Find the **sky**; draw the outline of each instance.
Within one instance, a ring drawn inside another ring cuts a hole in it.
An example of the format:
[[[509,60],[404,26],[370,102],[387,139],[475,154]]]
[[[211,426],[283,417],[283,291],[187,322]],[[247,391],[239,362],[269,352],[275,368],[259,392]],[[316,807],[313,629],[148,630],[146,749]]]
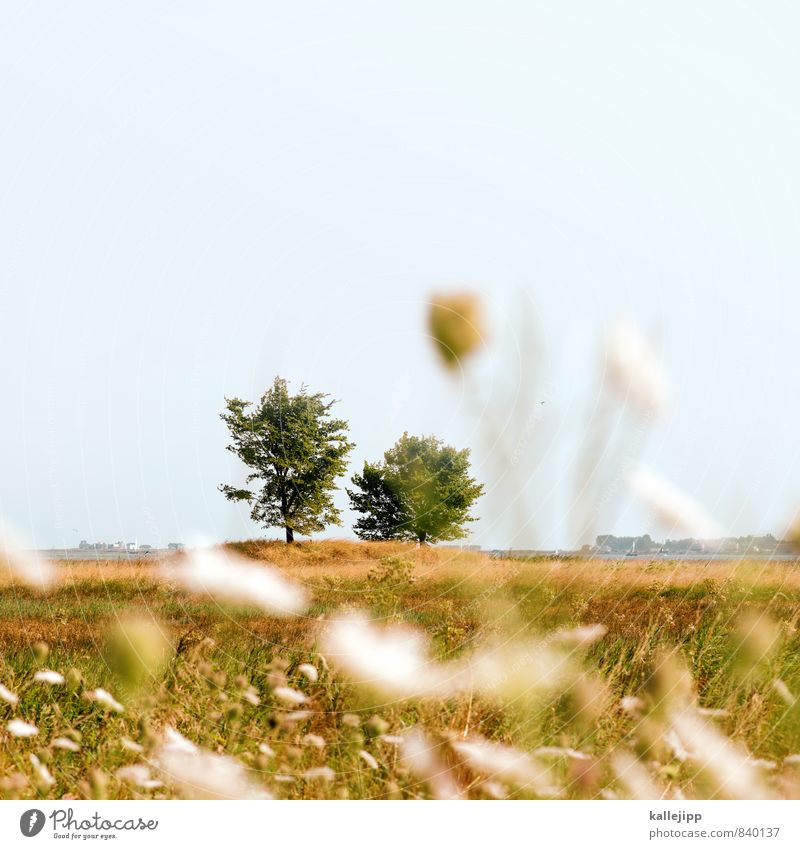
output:
[[[610,425],[626,463],[643,463],[693,496],[732,534],[780,532],[800,504],[796,330],[800,308],[799,8],[789,2],[445,2],[143,2],[132,4],[36,2],[16,5],[0,23],[0,297],[1,333],[0,513],[38,547],[71,546],[81,539],[149,543],[279,535],[255,527],[243,506],[227,503],[216,487],[243,480],[219,417],[226,396],[257,398],[277,374],[333,395],[356,443],[351,470],[380,457],[402,432],[432,433],[472,452],[475,474],[487,485],[469,541],[489,547],[569,546],[576,477],[589,421],[603,408],[603,340],[618,319],[631,321],[654,341],[672,388],[670,408],[650,424],[621,411]],[[431,293],[465,290],[480,294],[486,313],[486,347],[464,371],[449,375],[438,364],[425,326]],[[610,486],[595,512],[597,532],[665,534],[652,515],[620,486]],[[351,537],[352,515],[345,510],[344,525],[325,534]]]

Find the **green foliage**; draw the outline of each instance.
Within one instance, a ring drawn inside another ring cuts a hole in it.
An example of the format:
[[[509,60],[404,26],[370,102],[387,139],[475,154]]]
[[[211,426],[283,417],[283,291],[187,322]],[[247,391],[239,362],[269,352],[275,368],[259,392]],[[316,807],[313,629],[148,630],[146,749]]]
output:
[[[219,488],[229,500],[250,502],[252,519],[265,527],[285,527],[287,542],[292,542],[295,533],[308,534],[323,530],[327,524],[339,524],[340,514],[332,501],[332,492],[336,489],[335,480],[346,471],[346,457],[354,445],[346,439],[348,425],[344,420],[331,417],[330,410],[334,403],[321,393],[309,394],[303,385],[297,395],[290,395],[285,379],[278,377],[252,410],[253,403],[236,398],[226,399],[226,410],[221,417],[228,427],[233,442],[226,447],[252,469],[246,480],[247,484],[258,483],[252,489],[223,485]]]
[[[422,543],[456,539],[466,536],[463,524],[475,520],[468,512],[484,489],[469,474],[469,449],[457,450],[433,437],[414,437],[405,433],[392,448],[385,452],[383,462],[376,464],[365,463],[362,474],[353,476],[352,480],[357,490],[347,490],[353,509],[362,515],[353,527],[360,538],[369,540],[412,539]]]

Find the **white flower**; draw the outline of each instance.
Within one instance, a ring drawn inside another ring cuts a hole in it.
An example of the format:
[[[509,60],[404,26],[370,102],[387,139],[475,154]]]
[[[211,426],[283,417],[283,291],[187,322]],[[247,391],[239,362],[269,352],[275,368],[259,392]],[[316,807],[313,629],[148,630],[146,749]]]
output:
[[[55,748],[68,751],[77,752],[81,749],[78,743],[71,739],[66,737],[57,737],[52,742],[52,746]]]
[[[657,784],[644,766],[627,751],[618,751],[611,758],[611,764],[618,780],[626,790],[630,798],[640,800],[653,800],[665,798],[666,791]]]
[[[206,593],[221,601],[244,605],[255,605],[271,615],[295,615],[303,613],[307,606],[306,594],[300,587],[289,581],[275,568],[262,563],[257,564],[220,547],[191,549],[187,554],[186,562],[176,567],[168,567],[166,575],[176,578],[189,592]]]
[[[85,692],[83,697],[87,700],[96,702],[106,707],[115,712],[120,713],[124,712],[124,707],[108,692],[100,687],[94,690]]]
[[[0,699],[1,699],[9,704],[13,705],[17,704],[19,700],[17,695],[4,686],[5,685],[0,684]]]
[[[463,798],[463,793],[456,780],[451,769],[442,760],[431,742],[421,731],[413,730],[408,732],[403,736],[402,755],[405,765],[423,782],[428,785],[434,798],[442,800]]]
[[[6,727],[8,733],[15,737],[25,738],[34,736],[39,733],[39,729],[34,725],[18,719],[14,719],[9,721]]]
[[[688,751],[684,747],[679,736],[674,729],[670,729],[664,736],[664,741],[671,750],[675,759],[682,763],[689,759],[690,755]]]
[[[552,746],[538,747],[532,754],[537,757],[565,757],[569,759],[585,761],[590,759],[590,755],[568,747]]]
[[[639,696],[625,696],[620,700],[620,705],[625,713],[633,714],[641,710],[646,706],[644,702]]]
[[[261,743],[258,748],[260,753],[268,757],[274,757],[275,753],[273,749],[266,743]]]
[[[312,733],[308,733],[302,738],[302,742],[305,744],[321,750],[325,747],[326,743],[323,737]]]
[[[242,694],[242,699],[250,704],[257,707],[260,703],[260,698],[255,688],[251,686],[246,689]]]
[[[519,787],[528,787],[539,795],[550,796],[558,795],[558,788],[554,788],[550,782],[548,769],[529,754],[510,747],[492,743],[482,738],[474,738],[467,741],[456,741],[450,745],[472,769],[486,777]]]
[[[716,522],[692,499],[672,484],[660,478],[648,470],[641,468],[628,479],[632,490],[652,512],[661,525],[670,530],[674,530],[696,539],[713,539],[721,537],[723,533],[721,526]]]
[[[54,670],[44,669],[36,672],[33,677],[34,681],[55,685],[60,685],[64,683],[64,676]]]
[[[464,663],[464,684],[481,692],[487,697],[502,703],[518,698],[538,698],[545,693],[563,690],[574,674],[574,664],[569,655],[558,646],[558,641],[534,640],[487,647]]]
[[[390,697],[418,697],[447,694],[451,689],[445,675],[428,657],[425,638],[416,632],[401,626],[380,629],[373,626],[364,615],[353,614],[331,622],[324,636],[324,651],[330,661],[359,683]]]
[[[729,711],[724,709],[703,708],[701,707],[697,711],[700,716],[715,718],[723,718],[729,716]]]
[[[672,721],[673,728],[698,769],[714,787],[715,794],[740,799],[761,799],[770,797],[757,770],[747,753],[734,744],[714,726],[699,716],[692,709],[686,709],[675,714]]]
[[[368,752],[364,750],[360,750],[358,754],[361,759],[366,763],[369,768],[374,769],[378,769],[378,763],[374,756]]]
[[[304,663],[297,666],[297,671],[313,683],[317,681],[319,676],[316,667],[309,663]]]
[[[336,777],[334,772],[329,766],[321,766],[308,769],[301,776],[307,780],[321,780],[327,782],[332,780]]]
[[[31,753],[29,756],[30,761],[39,780],[43,784],[47,786],[52,786],[55,782],[55,781],[48,769],[39,759],[36,755]]]
[[[181,752],[189,754],[195,754],[200,751],[198,747],[179,732],[170,726],[167,726],[164,730],[162,738],[162,750],[166,750],[174,752]]]
[[[280,718],[281,723],[286,726],[289,727],[298,722],[302,722],[312,716],[312,711],[304,710],[298,710],[294,711],[291,711],[287,713]],[[296,695],[291,697],[292,699],[296,699]],[[297,691],[293,691],[292,692],[297,693]]]
[[[598,623],[562,630],[557,632],[552,636],[560,642],[569,644],[578,648],[587,647],[603,638],[607,632],[607,626]]]
[[[129,751],[136,753],[140,753],[143,752],[143,748],[140,744],[133,741],[126,737],[122,737],[120,740],[120,744],[123,749]]]
[[[163,782],[152,778],[148,767],[138,764],[123,767],[117,770],[115,774],[117,779],[124,782],[143,789],[155,789],[163,786]]]
[[[304,703],[306,700],[306,696],[302,693],[290,687],[276,687],[272,692],[275,697],[286,704],[293,705],[298,705]]]
[[[669,403],[669,388],[657,356],[651,345],[635,326],[620,321],[612,330],[606,341],[605,362],[606,369],[605,376],[607,383],[621,396],[622,400],[629,403],[645,415],[661,413]]]
[[[7,524],[0,524],[0,562],[4,562],[12,577],[33,588],[40,591],[48,589],[55,581],[55,570],[52,563],[39,556],[36,552],[21,542],[14,531]]]
[[[155,756],[154,763],[170,782],[174,784],[184,798],[191,799],[270,799],[270,793],[250,779],[243,764],[231,756],[217,754],[200,748],[171,728],[167,728],[161,745]]]
[[[791,707],[796,703],[797,699],[786,684],[782,679],[777,678],[772,681],[773,688],[775,691],[785,703]]]

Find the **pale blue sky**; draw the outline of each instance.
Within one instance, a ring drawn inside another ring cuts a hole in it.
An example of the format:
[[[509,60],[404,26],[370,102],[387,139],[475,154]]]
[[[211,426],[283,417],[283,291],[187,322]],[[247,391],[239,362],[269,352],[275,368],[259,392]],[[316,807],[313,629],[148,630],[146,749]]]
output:
[[[496,480],[497,458],[487,455],[459,385],[438,372],[424,335],[425,299],[431,291],[470,285],[491,300],[494,343],[514,341],[516,291],[535,304],[545,418],[538,424],[544,458],[521,507],[535,514],[542,546],[565,545],[575,436],[596,392],[597,349],[605,328],[623,314],[656,333],[674,389],[674,404],[649,435],[643,459],[698,498],[731,532],[778,531],[800,501],[796,327],[800,313],[800,122],[798,118],[800,11],[790,2],[426,2],[19,4],[0,23],[0,307],[3,316],[0,510],[39,546],[73,545],[79,538],[148,542],[255,535],[245,511],[224,501],[215,486],[238,478],[218,416],[224,395],[256,396],[277,373],[336,395],[358,445],[353,465],[378,456],[404,430],[435,433],[474,450],[477,470],[490,489],[474,539],[486,545],[528,544],[525,533],[512,540],[504,507],[515,484]],[[600,519],[601,530],[659,533],[646,512],[626,501]]]

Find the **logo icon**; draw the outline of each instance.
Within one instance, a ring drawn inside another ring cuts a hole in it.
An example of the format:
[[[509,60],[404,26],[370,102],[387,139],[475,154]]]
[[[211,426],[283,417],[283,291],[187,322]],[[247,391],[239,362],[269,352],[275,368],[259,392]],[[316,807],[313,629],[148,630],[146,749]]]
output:
[[[20,829],[23,835],[30,837],[38,835],[43,828],[45,823],[45,815],[41,810],[35,809],[29,809],[23,813],[20,819]]]

